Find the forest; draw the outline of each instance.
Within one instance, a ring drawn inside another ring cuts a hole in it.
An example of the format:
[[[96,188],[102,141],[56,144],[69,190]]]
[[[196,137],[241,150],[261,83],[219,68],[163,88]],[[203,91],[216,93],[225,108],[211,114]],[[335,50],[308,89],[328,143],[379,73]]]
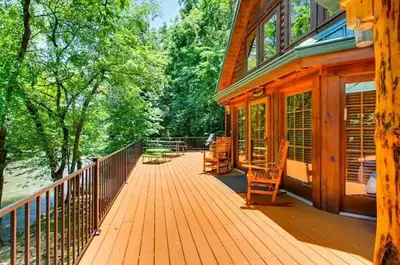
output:
[[[221,131],[224,127],[224,110],[214,102],[213,97],[229,34],[235,6],[235,0],[180,0],[180,13],[170,25],[165,25],[158,29],[150,28],[150,21],[160,15],[159,2],[149,0],[105,0],[99,1],[79,0],[65,1],[43,0],[2,0],[0,4],[0,207],[10,203],[13,199],[3,197],[3,192],[10,188],[12,179],[18,175],[23,176],[23,185],[29,185],[43,179],[53,182],[80,168],[92,158],[110,153],[132,142],[151,136],[203,136],[208,133]]]

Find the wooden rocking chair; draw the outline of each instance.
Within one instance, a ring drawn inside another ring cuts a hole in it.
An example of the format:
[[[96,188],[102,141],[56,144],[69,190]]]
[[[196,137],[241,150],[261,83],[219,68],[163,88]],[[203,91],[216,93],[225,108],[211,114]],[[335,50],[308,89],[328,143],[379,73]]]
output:
[[[204,153],[203,151],[204,156],[203,161],[203,171],[206,172],[206,168],[211,168],[211,170],[215,170],[216,169],[218,175],[219,175],[221,171],[219,170],[222,168],[226,168],[226,173],[229,172],[229,169],[231,157],[231,141],[232,143],[231,137],[217,137],[216,140],[215,146],[215,150],[213,151],[211,156],[207,156],[205,151]]]
[[[242,165],[248,169],[247,176],[247,188],[246,205],[250,207],[251,201],[251,194],[259,194],[272,195],[272,205],[276,205],[275,204],[276,197],[278,193],[282,175],[287,156],[289,142],[285,140],[281,140],[278,155],[275,163],[266,163],[263,165]],[[253,189],[258,187],[262,189]]]

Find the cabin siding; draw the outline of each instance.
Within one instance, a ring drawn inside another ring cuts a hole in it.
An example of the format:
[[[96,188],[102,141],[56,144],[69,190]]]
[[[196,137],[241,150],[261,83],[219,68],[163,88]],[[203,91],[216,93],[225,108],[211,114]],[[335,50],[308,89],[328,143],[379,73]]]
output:
[[[230,57],[229,65],[234,68],[233,73],[228,86],[220,86],[216,99],[221,105],[229,105],[232,111],[230,124],[226,123],[233,140],[233,164],[239,168],[243,161],[239,161],[237,156],[239,148],[238,135],[238,108],[245,111],[246,121],[241,120],[241,129],[245,131],[245,155],[246,160],[252,160],[252,146],[257,139],[252,139],[252,124],[258,124],[255,116],[251,114],[252,105],[265,104],[266,124],[255,130],[264,132],[266,140],[260,147],[267,147],[265,154],[272,163],[276,157],[277,147],[280,139],[293,137],[295,155],[287,165],[282,183],[283,188],[311,202],[314,207],[333,213],[348,212],[372,216],[376,216],[376,204],[374,198],[366,190],[366,181],[358,183],[348,173],[348,164],[352,163],[352,170],[363,170],[364,165],[362,152],[356,156],[348,143],[355,137],[346,135],[347,122],[345,118],[346,96],[346,84],[374,81],[375,62],[373,48],[356,49],[352,31],[347,29],[344,13],[339,13],[329,21],[324,22],[325,11],[319,6],[311,5],[316,14],[311,26],[313,30],[294,43],[289,44],[289,34],[284,30],[288,22],[288,0],[279,1],[257,1],[253,3],[243,35],[241,50],[235,58]],[[261,32],[259,25],[267,19],[271,11],[277,11],[277,31],[279,44],[277,55],[248,73],[247,67],[247,35],[257,29]],[[287,126],[291,114],[298,115],[287,107],[288,98],[301,94],[301,101],[305,99],[304,95],[311,91],[311,115],[311,128],[308,119],[305,127],[305,109],[299,111],[304,119],[300,121],[301,126]],[[302,140],[298,140],[297,131],[302,131]],[[254,91],[265,91],[262,96]],[[311,137],[306,132],[311,131]],[[353,126],[348,130],[354,130]]]
[[[241,79],[246,75],[247,71],[246,67],[247,65],[245,59],[245,46],[243,43],[242,47],[243,46],[241,50],[238,58],[235,65],[236,65],[233,75],[232,79],[232,83],[235,83]]]
[[[282,187],[286,190],[312,202],[314,207],[336,214],[343,211],[372,216],[376,216],[376,207],[370,199],[357,196],[346,195],[346,162],[344,154],[346,153],[346,137],[344,132],[345,84],[359,80],[361,82],[368,80],[373,80],[374,66],[374,58],[367,60],[351,62],[347,61],[333,65],[323,65],[319,67],[311,67],[307,69],[302,69],[265,84],[265,100],[271,103],[267,112],[270,125],[267,130],[270,161],[274,161],[277,150],[277,144],[281,138],[287,138],[286,131],[286,97],[308,91],[312,91],[312,185],[307,185],[285,175],[283,179]],[[250,151],[251,139],[247,138],[251,135],[250,126],[251,122],[250,107],[254,102],[263,101],[263,98],[254,98],[251,92],[247,92],[232,103],[233,119],[229,127],[232,131],[232,138],[237,140],[237,110],[234,106],[245,106],[247,113],[246,127],[247,158]],[[233,161],[236,166],[240,167],[237,161]],[[237,146],[233,146],[235,153],[237,152]]]

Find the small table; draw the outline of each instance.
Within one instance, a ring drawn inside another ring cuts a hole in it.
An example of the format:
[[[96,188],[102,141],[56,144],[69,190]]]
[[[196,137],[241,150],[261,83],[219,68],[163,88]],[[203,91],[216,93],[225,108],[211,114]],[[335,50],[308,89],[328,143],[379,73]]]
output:
[[[153,157],[154,158],[157,160],[160,158],[162,158],[165,163],[167,155],[167,154],[172,152],[172,150],[171,149],[161,148],[154,148],[150,149],[147,149],[145,154],[143,154],[142,160],[144,163],[144,158],[150,158],[150,160],[151,162]],[[171,161],[171,159],[168,160]]]
[[[178,156],[180,155],[180,145],[185,143],[184,141],[178,140],[151,140],[147,142],[151,144],[158,144],[161,149],[164,149],[163,146],[170,147],[175,147],[177,157]],[[153,149],[152,147],[151,149],[147,149],[149,150]],[[157,148],[156,146],[153,148]]]

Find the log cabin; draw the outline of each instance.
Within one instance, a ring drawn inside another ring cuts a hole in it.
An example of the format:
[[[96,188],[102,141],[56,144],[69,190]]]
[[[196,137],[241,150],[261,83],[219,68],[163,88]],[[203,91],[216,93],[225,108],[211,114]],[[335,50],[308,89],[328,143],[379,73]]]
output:
[[[345,11],[339,10],[335,12],[328,10],[311,0],[242,0],[237,3],[236,12],[219,78],[215,96],[216,101],[225,108],[226,117],[225,122],[227,135],[233,138],[232,158],[234,166],[241,168],[245,160],[261,160],[274,161],[280,139],[284,138],[289,141],[289,151],[282,184],[283,189],[302,198],[319,209],[333,213],[348,213],[366,216],[376,216],[376,162],[374,138],[375,124],[374,114],[376,98],[374,78],[375,72],[374,46],[360,48],[356,47],[354,32],[347,28]]]

